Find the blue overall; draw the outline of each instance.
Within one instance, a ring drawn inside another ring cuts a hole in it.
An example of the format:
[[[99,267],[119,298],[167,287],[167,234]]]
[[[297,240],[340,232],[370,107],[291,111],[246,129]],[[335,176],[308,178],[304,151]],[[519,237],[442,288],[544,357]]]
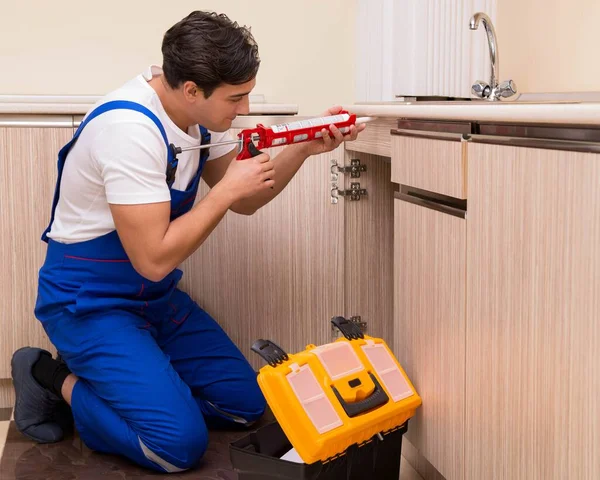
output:
[[[217,323],[186,294],[176,287],[183,273],[177,268],[159,282],[148,281],[134,269],[115,231],[95,239],[72,244],[60,243],[48,238],[60,192],[60,183],[67,154],[88,123],[104,112],[115,109],[131,109],[149,117],[160,131],[167,147],[169,168],[176,166],[163,125],[152,112],[134,102],[116,101],[99,106],[83,122],[70,142],[58,154],[58,176],[50,223],[41,238],[48,243],[46,258],[39,274],[38,294],[35,312],[50,339],[71,370],[79,379],[72,392],[72,410],[79,435],[90,450],[123,455],[139,464],[159,471],[176,472],[196,465],[206,449],[208,440],[207,428],[252,423],[264,413],[265,402],[256,381],[256,374],[245,358]],[[171,196],[171,220],[188,212],[194,203],[203,167],[209,151],[203,148],[197,173],[185,191],[174,190],[169,184]],[[210,134],[201,126],[202,144],[210,143]]]

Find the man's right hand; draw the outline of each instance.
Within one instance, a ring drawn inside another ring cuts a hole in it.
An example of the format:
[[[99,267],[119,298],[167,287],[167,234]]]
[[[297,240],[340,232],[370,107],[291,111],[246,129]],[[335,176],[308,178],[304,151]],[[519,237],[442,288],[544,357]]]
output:
[[[221,185],[226,187],[228,191],[236,201],[247,198],[270,188],[275,184],[274,175],[275,175],[274,164],[271,160],[269,154],[263,153],[258,156],[243,160],[233,159],[221,181]]]

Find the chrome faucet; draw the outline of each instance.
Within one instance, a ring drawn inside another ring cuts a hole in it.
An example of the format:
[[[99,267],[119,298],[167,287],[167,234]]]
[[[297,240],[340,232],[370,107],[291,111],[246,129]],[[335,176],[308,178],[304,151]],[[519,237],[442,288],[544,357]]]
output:
[[[487,35],[491,64],[491,74],[489,83],[479,80],[475,82],[472,87],[472,93],[478,97],[491,101],[496,101],[502,98],[507,98],[517,94],[517,85],[511,80],[498,83],[499,77],[499,58],[496,35],[494,27],[490,19],[485,13],[479,12],[471,17],[469,26],[471,30],[477,30],[479,26],[480,20],[483,24]]]

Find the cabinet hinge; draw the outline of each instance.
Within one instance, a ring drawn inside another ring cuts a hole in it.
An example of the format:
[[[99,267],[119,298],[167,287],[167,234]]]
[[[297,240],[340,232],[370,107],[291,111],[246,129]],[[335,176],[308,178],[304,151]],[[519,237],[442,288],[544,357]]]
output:
[[[359,201],[362,196],[367,196],[367,190],[361,187],[360,182],[351,182],[351,188],[346,190],[341,190],[334,186],[331,193],[332,197],[341,196],[349,197],[353,201]]]
[[[359,201],[361,197],[367,195],[367,190],[361,187],[360,182],[351,182],[351,189],[340,189],[338,185],[339,174],[351,173],[350,174],[352,178],[360,177],[360,172],[363,172],[367,170],[367,165],[360,165],[360,159],[352,159],[350,166],[339,166],[336,159],[331,159],[331,179],[330,177],[331,186],[330,200],[332,204],[337,204],[340,196],[347,197],[353,201]]]
[[[362,332],[365,333],[367,330],[367,322],[363,321],[361,316],[352,316],[346,320],[350,322],[357,324]],[[343,334],[332,322],[331,329],[332,341],[343,336]],[[333,319],[336,317],[332,317],[332,321]]]
[[[351,159],[350,165],[346,166],[341,166],[337,165],[337,162],[331,166],[331,173],[350,173],[351,178],[357,178],[361,176],[361,172],[367,172],[367,166],[361,164],[360,159]]]

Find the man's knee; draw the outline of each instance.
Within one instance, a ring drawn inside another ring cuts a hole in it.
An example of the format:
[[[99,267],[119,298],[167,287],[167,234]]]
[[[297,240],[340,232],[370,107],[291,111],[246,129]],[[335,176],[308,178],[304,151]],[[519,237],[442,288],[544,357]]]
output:
[[[222,420],[224,420],[228,423],[233,422],[237,424],[248,425],[258,420],[264,414],[266,407],[266,401],[256,381],[256,374],[252,377],[229,384],[227,389],[213,396],[212,400],[205,400],[208,416],[205,418],[210,426],[216,426],[223,425]]]
[[[256,376],[255,375],[242,384],[239,396],[237,398],[236,405],[232,408],[235,410],[248,422],[253,422],[259,419],[264,414],[267,404],[264,396],[256,380]]]
[[[160,468],[155,469],[171,473],[186,470],[197,465],[203,456],[208,446],[208,433],[201,414],[199,413],[190,415],[174,412],[177,418],[173,425],[150,435],[139,436],[140,447],[146,459]]]
[[[255,380],[250,383],[251,386],[245,399],[243,410],[245,412],[244,417],[247,421],[252,422],[257,420],[264,414],[267,404],[263,394]]]

